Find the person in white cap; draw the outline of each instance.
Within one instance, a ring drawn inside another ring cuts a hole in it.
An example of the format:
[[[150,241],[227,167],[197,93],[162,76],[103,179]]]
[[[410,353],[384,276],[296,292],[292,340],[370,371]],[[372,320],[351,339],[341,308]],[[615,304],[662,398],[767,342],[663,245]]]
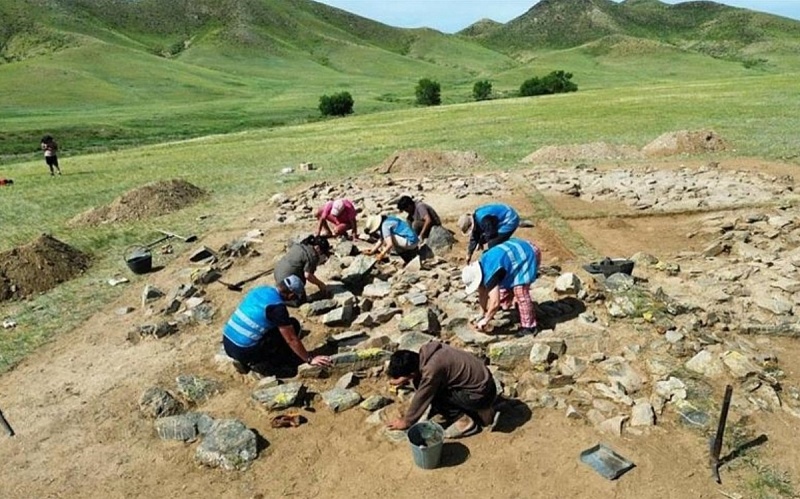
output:
[[[378,261],[382,259],[392,250],[406,262],[411,261],[418,253],[419,237],[407,222],[395,216],[372,215],[367,218],[364,229],[366,233],[379,239],[374,247],[363,252],[367,255],[377,254]]]
[[[519,225],[520,221],[519,215],[512,207],[505,204],[496,203],[482,206],[476,209],[474,213],[463,214],[458,221],[458,226],[463,235],[470,235],[467,251],[466,261],[468,265],[475,250],[484,246],[491,248],[505,241],[509,240]]]
[[[537,279],[541,258],[541,251],[531,242],[516,238],[512,238],[485,251],[477,262],[472,263],[463,269],[462,277],[467,293],[479,292],[479,302],[482,312],[481,318],[474,322],[474,326],[481,331],[486,331],[489,323],[500,308],[507,310],[516,302],[520,319],[520,334],[538,334],[538,327],[534,307],[530,294],[530,286]]]
[[[292,377],[298,366],[303,363],[319,366],[331,366],[331,357],[309,354],[300,339],[301,326],[298,320],[290,317],[284,300],[304,299],[305,295],[304,284],[297,276],[291,275],[275,286],[259,286],[249,291],[225,325],[223,331],[223,346],[225,351],[234,361],[234,366],[238,372],[245,374],[255,368],[264,374],[285,374],[288,369]]]
[[[327,201],[322,207],[317,210],[316,216],[318,220],[318,227],[315,235],[327,237],[344,236],[350,231],[352,240],[356,239],[358,235],[356,217],[357,219],[357,212],[352,202],[346,199],[338,199],[331,201]]]

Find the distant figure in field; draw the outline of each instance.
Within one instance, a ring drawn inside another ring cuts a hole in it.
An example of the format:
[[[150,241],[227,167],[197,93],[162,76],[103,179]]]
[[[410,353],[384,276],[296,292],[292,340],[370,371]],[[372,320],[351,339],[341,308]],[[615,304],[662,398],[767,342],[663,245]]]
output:
[[[58,150],[58,145],[51,135],[45,135],[42,139],[40,144],[41,148],[44,152],[45,161],[49,168],[51,176],[54,176],[56,171],[60,175],[62,175],[58,162],[57,152]]]

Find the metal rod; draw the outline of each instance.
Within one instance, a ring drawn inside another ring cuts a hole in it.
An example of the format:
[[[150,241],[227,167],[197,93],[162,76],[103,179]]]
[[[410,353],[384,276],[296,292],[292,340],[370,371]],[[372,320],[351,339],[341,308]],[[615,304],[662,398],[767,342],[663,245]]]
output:
[[[721,479],[719,473],[719,463],[723,440],[733,389],[731,385],[727,385],[720,414],[717,431],[715,437],[711,443],[710,456],[710,463],[712,475],[716,482],[721,484]]]
[[[8,434],[9,438],[15,436],[15,432],[14,431],[2,413],[2,411],[0,411],[0,426],[2,426]]]

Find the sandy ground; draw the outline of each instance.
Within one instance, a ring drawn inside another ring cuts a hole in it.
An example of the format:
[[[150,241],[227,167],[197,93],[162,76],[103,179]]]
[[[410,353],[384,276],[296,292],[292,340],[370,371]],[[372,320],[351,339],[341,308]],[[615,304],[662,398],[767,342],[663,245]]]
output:
[[[70,333],[53,340],[0,379],[0,407],[18,433],[13,439],[0,436],[0,498],[144,497],[218,497],[223,498],[326,497],[341,498],[410,497],[673,498],[718,498],[721,491],[746,490],[747,470],[723,468],[723,487],[709,479],[707,442],[703,434],[679,429],[673,414],[644,436],[611,437],[599,433],[588,423],[566,419],[562,410],[528,409],[522,404],[505,417],[499,431],[445,444],[442,467],[428,472],[415,467],[407,444],[389,442],[376,426],[365,424],[366,412],[356,408],[335,416],[317,399],[314,412],[303,411],[309,423],[294,429],[269,428],[270,414],[249,401],[255,381],[242,376],[220,374],[211,360],[220,342],[220,328],[241,297],[216,283],[207,287],[208,297],[218,310],[212,325],[196,326],[161,340],[144,340],[134,345],[125,340],[128,329],[145,321],[139,311],[120,317],[113,312],[122,305],[136,305],[145,281],[169,290],[179,280],[186,261],[179,260],[147,279],[136,278],[127,295]],[[207,376],[222,381],[225,390],[198,408],[217,418],[239,418],[264,438],[258,458],[247,471],[229,472],[204,468],[192,461],[196,445],[159,441],[151,422],[138,414],[137,400],[145,388],[157,384],[173,390],[175,376],[185,373]],[[672,215],[662,217],[575,219],[569,223],[602,254],[630,254],[636,251],[648,251],[665,256],[703,243],[687,237],[697,217]],[[800,453],[794,444],[799,421],[784,413],[752,417],[750,426],[770,437],[760,451],[766,460],[795,478],[800,478]],[[636,464],[636,468],[617,481],[608,481],[577,460],[580,452],[602,441]],[[520,232],[543,246],[545,264],[556,262],[575,267],[574,255],[548,226],[541,224]],[[225,279],[231,281],[263,269],[280,250],[280,242],[289,229],[269,231],[260,257],[229,270]],[[784,339],[773,344],[790,381],[799,382],[800,348]],[[213,248],[242,234],[242,230],[205,235],[201,242]],[[456,218],[464,206],[444,200],[438,207],[445,220]],[[364,395],[386,391],[385,380],[366,380],[358,389]],[[524,215],[533,211],[523,195],[507,199]],[[242,218],[271,219],[271,208],[266,205]],[[620,326],[617,339],[634,338],[637,333],[629,326]],[[318,342],[325,333],[317,328],[306,343]],[[335,379],[317,385],[318,389],[334,385]]]

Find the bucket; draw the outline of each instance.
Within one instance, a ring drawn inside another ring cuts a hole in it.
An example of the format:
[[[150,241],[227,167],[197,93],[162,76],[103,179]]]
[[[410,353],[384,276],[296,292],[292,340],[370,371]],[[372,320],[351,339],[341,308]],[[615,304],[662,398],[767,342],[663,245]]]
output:
[[[603,274],[606,278],[616,273],[631,274],[634,267],[634,262],[626,259],[616,259],[606,258],[598,262],[593,262],[582,267],[591,274]]]
[[[437,423],[430,421],[419,422],[410,427],[407,433],[408,440],[411,448],[414,462],[417,466],[423,469],[435,469],[438,465],[440,461],[444,437],[444,429]]]
[[[152,268],[152,254],[148,248],[141,246],[132,246],[127,249],[124,256],[125,262],[131,271],[136,274],[144,274],[150,272]]]

